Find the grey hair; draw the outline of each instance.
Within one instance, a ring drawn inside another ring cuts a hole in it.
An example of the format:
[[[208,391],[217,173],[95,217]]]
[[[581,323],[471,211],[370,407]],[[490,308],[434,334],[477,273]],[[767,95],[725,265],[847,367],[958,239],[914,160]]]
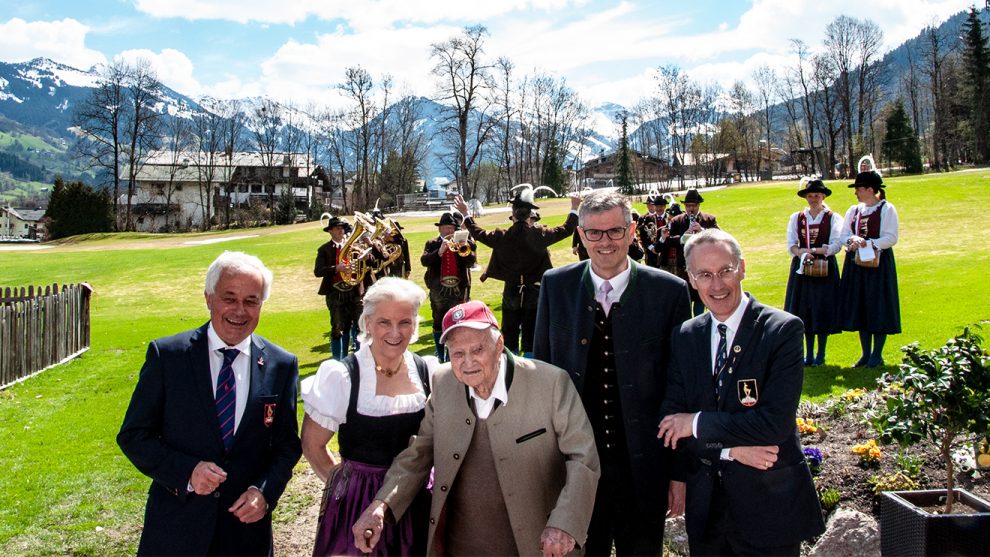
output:
[[[501,330],[494,326],[490,326],[484,330],[488,332],[490,337],[491,342],[494,346],[502,336]],[[449,334],[453,335],[457,334],[456,333],[457,329],[456,329]],[[444,341],[449,342],[449,336]]]
[[[690,269],[691,254],[696,246],[706,244],[723,244],[727,246],[735,259],[737,265],[741,262],[743,258],[741,245],[732,235],[720,229],[714,228],[704,229],[700,232],[692,235],[687,241],[684,247],[685,258],[688,268]]]
[[[418,332],[421,320],[418,314],[420,308],[426,297],[424,290],[414,283],[408,280],[395,277],[383,277],[375,282],[366,292],[363,299],[363,310],[358,320],[359,332],[357,339],[362,345],[366,344],[370,345],[372,340],[368,328],[367,320],[373,316],[381,303],[390,302],[408,303],[412,306],[415,319],[414,331],[410,340],[410,344],[418,340]]]
[[[627,197],[615,191],[597,190],[585,195],[578,210],[579,226],[583,227],[586,218],[590,215],[606,212],[616,208],[622,209],[624,223],[627,227],[632,222],[631,209],[631,205]]]
[[[258,275],[263,281],[262,302],[266,301],[269,296],[273,279],[273,274],[257,257],[242,252],[224,251],[212,262],[207,271],[205,281],[205,293],[212,296],[215,292],[216,286],[224,273],[237,274]]]

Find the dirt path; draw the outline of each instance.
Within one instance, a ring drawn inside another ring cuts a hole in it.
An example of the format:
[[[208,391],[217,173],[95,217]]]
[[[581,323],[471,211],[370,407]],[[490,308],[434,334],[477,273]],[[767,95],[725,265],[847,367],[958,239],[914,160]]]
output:
[[[296,468],[275,512],[274,539],[276,556],[306,557],[312,554],[323,484],[304,460]]]

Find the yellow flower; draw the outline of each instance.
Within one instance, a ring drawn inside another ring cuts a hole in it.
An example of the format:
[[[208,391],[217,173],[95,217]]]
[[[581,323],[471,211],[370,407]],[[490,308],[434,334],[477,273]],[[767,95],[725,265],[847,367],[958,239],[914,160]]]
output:
[[[797,428],[800,434],[811,433],[815,433],[818,431],[818,427],[814,423],[812,419],[807,419],[799,417],[796,420]]]

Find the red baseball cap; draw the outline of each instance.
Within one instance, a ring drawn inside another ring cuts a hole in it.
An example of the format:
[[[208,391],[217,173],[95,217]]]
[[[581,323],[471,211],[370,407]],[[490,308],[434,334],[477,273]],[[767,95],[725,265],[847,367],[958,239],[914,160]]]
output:
[[[442,345],[450,331],[460,327],[467,327],[478,330],[486,329],[490,327],[500,328],[494,315],[484,302],[477,300],[473,300],[453,307],[445,314],[442,323],[442,334],[439,341]]]

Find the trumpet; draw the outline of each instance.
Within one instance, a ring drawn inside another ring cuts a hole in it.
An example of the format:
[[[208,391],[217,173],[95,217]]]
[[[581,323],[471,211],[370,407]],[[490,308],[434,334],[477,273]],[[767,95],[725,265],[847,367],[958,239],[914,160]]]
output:
[[[470,256],[473,251],[468,241],[469,235],[469,230],[458,230],[451,234],[443,237],[443,240],[447,243],[448,249],[462,257]]]

